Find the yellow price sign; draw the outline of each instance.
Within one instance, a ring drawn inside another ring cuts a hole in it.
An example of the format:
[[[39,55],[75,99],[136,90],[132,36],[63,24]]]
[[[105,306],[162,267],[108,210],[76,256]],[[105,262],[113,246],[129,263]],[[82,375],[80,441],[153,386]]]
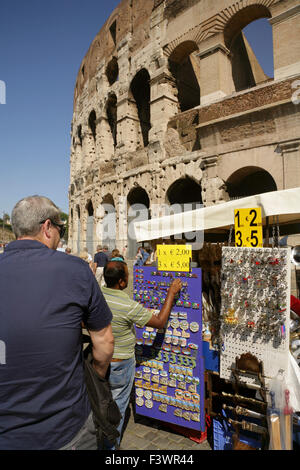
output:
[[[190,269],[190,263],[192,256],[192,245],[157,245],[157,254],[158,270],[167,271],[181,271],[188,272]]]
[[[263,245],[262,217],[261,212],[261,208],[248,208],[246,209],[237,209],[234,211],[235,225],[235,247],[262,247]]]

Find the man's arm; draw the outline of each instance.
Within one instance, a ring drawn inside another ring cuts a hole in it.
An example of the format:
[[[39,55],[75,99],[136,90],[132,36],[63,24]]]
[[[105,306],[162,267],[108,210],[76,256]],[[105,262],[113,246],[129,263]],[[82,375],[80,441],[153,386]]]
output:
[[[168,319],[170,313],[172,309],[174,299],[176,295],[182,287],[182,283],[180,279],[175,279],[169,288],[165,302],[160,312],[157,316],[152,314],[152,316],[146,325],[155,328],[160,329],[164,327]]]
[[[111,324],[99,331],[93,331],[89,330],[93,348],[93,365],[96,371],[100,376],[105,377],[110,362],[113,355],[114,347],[114,338],[112,332]]]

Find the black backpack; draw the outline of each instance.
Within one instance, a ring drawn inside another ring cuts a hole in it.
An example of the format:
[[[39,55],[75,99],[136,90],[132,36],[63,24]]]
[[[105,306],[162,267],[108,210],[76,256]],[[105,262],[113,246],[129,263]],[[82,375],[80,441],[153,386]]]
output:
[[[103,378],[97,373],[93,366],[92,345],[90,344],[84,351],[84,363],[85,381],[90,402],[93,413],[93,418],[97,433],[98,445],[100,449],[104,449],[104,440],[108,441],[111,446],[116,445],[116,440],[120,434],[117,428],[121,419],[121,414],[117,405],[113,399],[107,376]]]

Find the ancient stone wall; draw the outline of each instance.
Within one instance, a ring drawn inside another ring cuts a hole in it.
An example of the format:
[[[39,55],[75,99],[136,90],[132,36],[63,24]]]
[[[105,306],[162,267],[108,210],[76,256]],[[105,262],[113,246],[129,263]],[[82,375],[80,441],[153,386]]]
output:
[[[99,243],[116,246],[132,259],[136,249],[131,221],[138,215],[140,220],[166,214],[171,204],[208,205],[224,202],[234,197],[298,186],[300,179],[300,91],[300,42],[300,6],[297,0],[217,0],[122,0],[96,36],[80,65],[75,87],[71,145],[69,198],[70,216],[69,244],[75,252],[86,245],[92,252]],[[265,75],[242,31],[251,21],[266,17],[273,29],[274,78]],[[108,224],[115,219],[115,229],[108,234]]]

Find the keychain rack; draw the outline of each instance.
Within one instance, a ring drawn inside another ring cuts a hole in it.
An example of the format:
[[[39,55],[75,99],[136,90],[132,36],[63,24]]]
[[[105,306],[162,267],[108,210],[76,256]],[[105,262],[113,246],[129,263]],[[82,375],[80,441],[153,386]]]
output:
[[[288,363],[289,343],[290,272],[290,249],[282,248],[245,248],[223,247],[222,252],[221,304],[220,359],[220,377],[229,380],[234,381],[233,370],[237,357],[249,352],[264,364],[264,375],[267,380],[275,376],[279,369],[287,370]],[[250,374],[245,373],[239,380],[250,386],[260,387],[259,381]]]

